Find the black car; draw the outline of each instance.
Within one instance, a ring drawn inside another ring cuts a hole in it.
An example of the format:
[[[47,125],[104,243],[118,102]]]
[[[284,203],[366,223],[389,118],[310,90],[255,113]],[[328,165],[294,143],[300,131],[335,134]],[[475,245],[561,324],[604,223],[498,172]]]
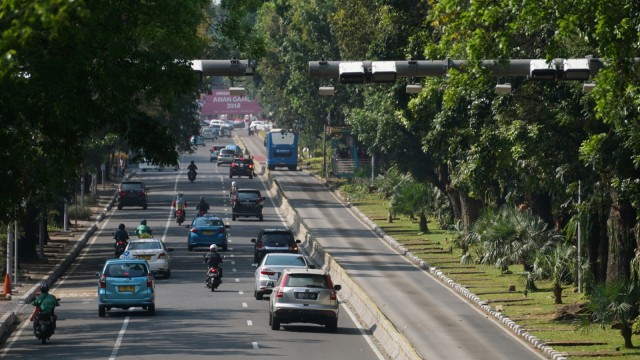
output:
[[[123,181],[119,186],[117,198],[118,202],[117,208],[120,210],[125,206],[141,206],[145,211],[147,208],[147,189],[143,181]]]
[[[298,254],[298,245],[301,241],[295,239],[293,234],[290,230],[282,228],[274,228],[272,229],[264,229],[259,232],[257,239],[251,239],[251,242],[254,243],[254,263],[258,264],[267,253],[289,253]]]
[[[248,158],[235,158],[232,162],[230,168],[229,177],[233,179],[233,176],[247,176],[251,179],[253,178],[254,168],[254,163],[252,159]]]
[[[258,217],[261,222],[263,218],[262,212],[263,208],[263,203],[265,199],[257,189],[238,189],[233,198],[232,211],[232,220],[235,221],[237,217],[248,217],[253,216]]]

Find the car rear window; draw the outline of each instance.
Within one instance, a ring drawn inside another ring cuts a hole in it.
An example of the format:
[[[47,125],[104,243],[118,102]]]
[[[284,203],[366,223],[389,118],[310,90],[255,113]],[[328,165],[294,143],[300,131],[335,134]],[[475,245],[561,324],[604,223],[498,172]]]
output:
[[[279,244],[287,244],[292,242],[293,238],[291,234],[289,233],[267,233],[269,234],[264,234],[261,238],[261,240],[264,245]]]
[[[232,150],[226,149],[222,149],[220,152],[220,154],[225,155],[233,155],[235,152]]]
[[[274,265],[295,266],[306,266],[306,262],[302,256],[280,256],[274,255],[276,256],[268,256],[265,261],[265,265]]]
[[[140,263],[118,263],[116,264],[112,264],[107,267],[105,272],[105,276],[110,277],[122,278],[147,276],[149,274],[146,266]]]
[[[223,224],[221,220],[219,219],[201,218],[197,218],[194,223],[194,226],[222,226]]]
[[[243,200],[252,200],[256,199],[260,197],[260,194],[257,192],[245,192],[239,191],[237,194],[238,199]]]
[[[141,190],[143,187],[141,183],[122,183],[121,188],[122,186],[122,190]]]
[[[291,287],[305,287],[328,288],[325,276],[321,275],[309,274],[289,274],[286,280],[286,286]]]
[[[131,250],[151,250],[160,249],[162,248],[159,242],[152,242],[147,241],[143,242],[133,242],[129,243],[128,249]]]

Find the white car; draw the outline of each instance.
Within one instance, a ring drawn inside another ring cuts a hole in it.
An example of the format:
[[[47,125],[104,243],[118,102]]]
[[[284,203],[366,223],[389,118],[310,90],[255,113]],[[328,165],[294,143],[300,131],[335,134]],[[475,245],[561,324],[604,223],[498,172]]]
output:
[[[153,164],[143,159],[143,161],[139,163],[138,168],[144,172],[146,172],[147,170],[151,170],[162,171],[163,169],[163,167],[159,165]]]
[[[130,240],[123,256],[127,254],[136,258],[146,260],[149,265],[150,269],[154,276],[161,275],[165,278],[169,278],[171,274],[171,261],[169,253],[174,249],[166,247],[162,240],[154,238],[140,238]]]
[[[271,293],[273,285],[278,279],[282,271],[287,268],[307,268],[312,269],[316,267],[309,263],[307,259],[302,255],[289,253],[267,253],[262,260],[255,273],[254,296],[256,300],[263,300],[263,295]]]

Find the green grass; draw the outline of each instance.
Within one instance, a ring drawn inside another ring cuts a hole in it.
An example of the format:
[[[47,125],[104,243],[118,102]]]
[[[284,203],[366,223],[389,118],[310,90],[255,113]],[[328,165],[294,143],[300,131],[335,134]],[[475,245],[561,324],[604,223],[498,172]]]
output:
[[[438,268],[457,283],[462,284],[483,300],[487,300],[493,308],[501,307],[504,314],[526,329],[533,335],[546,342],[557,351],[566,354],[571,358],[588,359],[627,359],[640,358],[640,349],[625,349],[623,340],[618,330],[595,328],[586,333],[582,330],[577,330],[576,321],[552,321],[556,308],[588,300],[582,294],[575,292],[573,286],[565,287],[563,293],[563,305],[555,305],[550,282],[537,281],[538,291],[525,293],[521,265],[514,265],[510,267],[512,274],[503,274],[493,266],[474,264],[469,265],[460,263],[461,250],[456,248],[451,241],[452,233],[438,229],[436,224],[431,220],[428,224],[430,232],[426,234],[419,231],[417,219],[412,220],[406,217],[395,217],[392,223],[387,223],[387,202],[381,199],[379,194],[355,194],[343,192],[349,187],[342,187],[343,194],[349,197],[355,207],[356,206],[388,234],[430,265]],[[640,345],[640,338],[634,336],[635,345]],[[509,286],[515,286],[515,291],[509,291]]]

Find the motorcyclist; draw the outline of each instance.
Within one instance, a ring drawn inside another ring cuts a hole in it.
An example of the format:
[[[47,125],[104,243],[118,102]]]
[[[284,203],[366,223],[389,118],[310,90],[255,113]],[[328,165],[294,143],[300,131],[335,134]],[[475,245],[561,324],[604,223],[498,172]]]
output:
[[[141,220],[140,224],[136,229],[136,234],[139,238],[140,237],[145,234],[150,235],[148,236],[152,235],[152,231],[150,227],[146,225],[148,224],[147,223],[146,219],[142,219],[144,220]]]
[[[173,201],[172,207],[174,208],[174,217],[178,216],[177,215],[177,210],[182,210],[183,215],[186,216],[186,214],[185,210],[187,206],[187,202],[184,198],[184,194],[180,193],[179,193]]]
[[[118,249],[117,248],[118,242],[122,241],[123,242],[125,247],[127,246],[129,238],[129,234],[128,233],[125,229],[125,225],[121,223],[118,227],[118,230],[114,233],[114,237],[115,241],[114,248]]]
[[[207,264],[209,268],[213,268],[212,267],[217,269],[220,275],[220,279],[221,279],[223,274],[220,265],[223,261],[222,257],[217,251],[217,245],[213,244],[209,246],[210,251],[204,256],[204,260],[203,262]]]
[[[230,197],[233,198],[233,197],[236,193],[238,189],[237,185],[235,181],[234,180],[231,184],[230,191]]]
[[[52,320],[53,328],[55,331],[57,317],[54,312],[55,307],[59,305],[58,299],[53,295],[49,293],[49,287],[48,283],[44,282],[40,285],[41,293],[32,304],[37,307],[33,314],[31,318],[34,322],[33,326],[35,331],[39,326],[40,314],[50,314]]]
[[[196,166],[194,161],[192,160],[188,166],[187,169],[190,171],[196,172],[197,168],[198,170],[197,166]]]
[[[202,214],[206,214],[209,211],[210,207],[208,203],[206,201],[203,195],[200,198],[200,202],[196,205],[196,209]]]

